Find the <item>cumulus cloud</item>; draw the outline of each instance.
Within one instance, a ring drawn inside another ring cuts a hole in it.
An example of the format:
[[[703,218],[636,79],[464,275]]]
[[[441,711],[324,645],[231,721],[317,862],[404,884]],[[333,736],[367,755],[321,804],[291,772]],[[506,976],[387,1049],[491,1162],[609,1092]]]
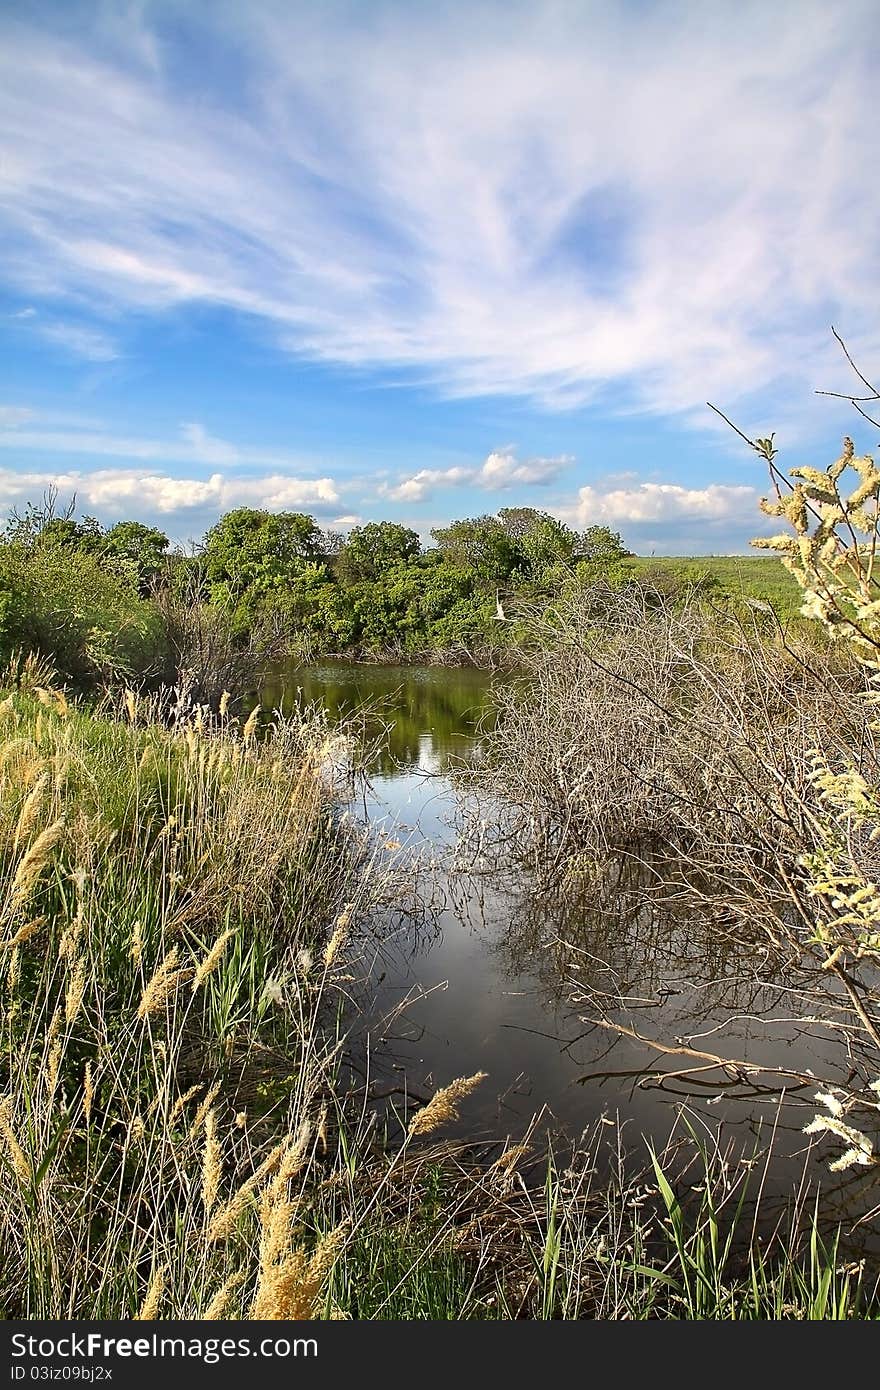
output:
[[[671,483],[642,482],[632,485],[605,490],[588,485],[579,490],[577,503],[571,508],[571,515],[584,525],[596,522],[621,524],[628,523],[661,522],[684,519],[718,522],[757,516],[759,493],[750,486],[717,484],[693,488]]]
[[[616,407],[687,412],[710,396],[730,402],[783,375],[798,387],[829,379],[837,364],[827,330],[833,316],[857,351],[876,331],[879,297],[874,258],[880,227],[880,193],[865,172],[880,156],[880,128],[854,94],[871,92],[878,10],[874,1],[781,0],[699,8],[673,0],[645,6],[557,1],[514,7],[489,1],[461,7],[346,3],[307,7],[271,0],[245,7],[224,0],[188,11],[189,55],[176,46],[159,4],[80,6],[61,20],[9,6],[0,20],[0,128],[8,133],[4,173],[5,281],[27,299],[62,294],[111,316],[190,303],[223,305],[259,317],[291,351],[334,363],[404,368],[450,395],[524,394],[546,406],[583,405],[605,392]],[[90,339],[57,326],[56,338],[89,357]]]
[[[492,451],[478,469],[459,466],[442,469],[424,469],[401,479],[395,484],[381,483],[378,488],[379,495],[393,501],[404,502],[421,502],[439,488],[473,484],[487,491],[503,491],[515,485],[544,485],[549,483],[574,461],[571,456],[563,455],[552,458],[533,458],[519,463],[512,448]]]
[[[474,481],[478,470],[461,467],[452,467],[444,470],[432,469],[423,469],[408,477],[403,478],[396,484],[380,483],[377,490],[380,496],[396,502],[420,502],[427,498],[437,488],[461,485]]]
[[[544,485],[554,480],[560,472],[574,462],[573,457],[568,455],[547,458],[541,457],[529,459],[522,463],[518,462],[512,449],[490,452],[477,475],[476,480],[485,489],[505,489],[517,484],[530,485]]]
[[[620,532],[625,543],[638,553],[650,552],[663,554],[740,553],[748,551],[751,538],[763,531],[766,520],[759,511],[760,492],[754,487],[716,482],[703,486],[641,480],[629,473],[581,487],[574,499],[552,508],[560,517],[579,530],[594,524],[607,525]]]
[[[189,513],[221,513],[239,506],[250,506],[274,511],[305,508],[325,509],[338,504],[339,494],[332,478],[304,479],[278,474],[255,476],[212,474],[206,478],[183,478],[135,469],[115,468],[82,472],[22,471],[0,468],[0,506],[4,507],[39,498],[48,488],[54,487],[64,496],[75,495],[79,507],[114,516],[136,516],[141,518],[146,514],[173,517]]]

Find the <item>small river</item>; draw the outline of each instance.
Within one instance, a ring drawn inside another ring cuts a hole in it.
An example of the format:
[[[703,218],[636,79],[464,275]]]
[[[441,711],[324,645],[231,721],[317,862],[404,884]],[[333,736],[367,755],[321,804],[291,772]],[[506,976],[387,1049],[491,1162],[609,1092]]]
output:
[[[621,1121],[630,1146],[645,1155],[643,1137],[661,1147],[684,1100],[695,1128],[731,1144],[732,1162],[746,1161],[773,1136],[774,1164],[765,1190],[785,1193],[802,1173],[808,1140],[800,1130],[815,1112],[810,1073],[821,1075],[836,1046],[819,1028],[808,1034],[791,1021],[792,1004],[780,981],[763,978],[749,951],[730,946],[716,924],[658,912],[618,865],[601,866],[607,891],[584,902],[542,898],[523,869],[484,857],[459,842],[462,806],[449,772],[479,754],[480,724],[491,716],[490,676],[468,669],[374,666],[329,662],[291,668],[264,686],[263,702],[271,707],[318,702],[337,723],[365,704],[375,712],[366,729],[387,734],[368,767],[369,787],[352,807],[395,852],[421,858],[422,907],[391,919],[369,947],[378,987],[363,1017],[363,1065],[376,1094],[400,1100],[407,1093],[425,1097],[455,1077],[486,1071],[488,1078],[463,1106],[456,1136],[476,1140],[522,1134],[532,1117],[575,1138],[602,1120]],[[644,1043],[590,1025],[599,1001],[623,997],[607,1016],[624,1026],[663,1042],[805,1073],[784,1083],[764,1074],[765,1092],[747,1080],[731,1089],[716,1070],[673,1076],[693,1058],[657,1053]],[[841,1211],[860,1205],[852,1183],[827,1178],[827,1160],[837,1152],[822,1146],[823,1189],[839,1189]]]

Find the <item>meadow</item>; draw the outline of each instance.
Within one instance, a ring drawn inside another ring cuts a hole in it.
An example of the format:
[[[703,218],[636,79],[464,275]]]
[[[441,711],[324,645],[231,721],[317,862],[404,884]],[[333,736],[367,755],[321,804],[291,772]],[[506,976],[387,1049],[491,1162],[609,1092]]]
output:
[[[801,592],[795,580],[778,558],[758,555],[732,555],[728,556],[657,557],[629,556],[625,563],[626,570],[636,578],[661,586],[665,583],[688,581],[703,586],[708,594],[740,602],[754,600],[771,604],[782,619],[790,619],[796,615],[802,601]]]

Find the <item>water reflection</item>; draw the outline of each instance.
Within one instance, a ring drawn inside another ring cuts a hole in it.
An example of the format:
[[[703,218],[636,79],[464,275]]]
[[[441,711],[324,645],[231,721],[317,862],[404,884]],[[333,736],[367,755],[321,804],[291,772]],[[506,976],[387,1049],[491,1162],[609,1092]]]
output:
[[[537,1110],[576,1135],[606,1115],[624,1121],[633,1144],[643,1135],[662,1145],[683,1098],[696,1121],[735,1136],[745,1153],[773,1134],[777,1161],[767,1187],[783,1193],[803,1167],[805,1106],[839,1045],[825,1028],[795,1022],[802,1011],[769,958],[729,934],[711,911],[683,911],[673,866],[642,859],[590,865],[578,889],[553,896],[538,892],[527,874],[487,850],[503,817],[503,808],[476,808],[457,798],[447,773],[477,749],[480,723],[488,717],[489,677],[474,671],[326,665],[287,672],[264,696],[271,704],[320,701],[334,721],[367,704],[367,732],[388,728],[387,744],[371,762],[368,814],[382,834],[409,845],[426,863],[420,915],[396,911],[375,943],[369,943],[381,982],[371,1012],[363,1018],[361,1068],[381,1094],[425,1096],[454,1077],[484,1070],[490,1079],[464,1103],[458,1134],[472,1138],[521,1131]],[[739,1071],[711,1063],[718,1056],[745,1064]],[[848,1177],[839,1187],[851,1195],[857,1184]],[[754,1068],[784,1068],[783,1078]],[[657,1050],[650,1040],[681,1051]]]
[[[479,720],[487,717],[487,697],[490,679],[485,673],[467,668],[370,666],[329,661],[321,665],[288,667],[265,681],[262,688],[263,705],[289,713],[294,707],[316,703],[324,706],[331,720],[338,723],[357,711],[362,719],[366,738],[382,740],[370,767],[374,775],[394,779],[409,772],[438,773],[471,751]]]

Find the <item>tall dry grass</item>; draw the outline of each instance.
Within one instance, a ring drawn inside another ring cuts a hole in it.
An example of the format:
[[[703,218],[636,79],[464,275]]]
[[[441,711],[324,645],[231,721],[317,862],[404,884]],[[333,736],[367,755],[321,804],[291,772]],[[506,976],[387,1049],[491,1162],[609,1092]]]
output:
[[[121,721],[95,716],[43,687],[35,695],[16,693],[0,702],[0,1192],[0,1308],[9,1317],[235,1316],[253,1308],[270,1317],[273,1296],[258,1254],[269,1202],[285,1270],[276,1295],[304,1315],[316,1306],[326,1274],[327,1245],[296,1225],[297,1184],[306,1180],[316,1153],[316,1125],[337,1068],[346,940],[378,887],[363,840],[340,828],[327,772],[327,733],[320,725],[275,721],[258,740],[233,721],[196,708],[169,727],[130,692]]]

